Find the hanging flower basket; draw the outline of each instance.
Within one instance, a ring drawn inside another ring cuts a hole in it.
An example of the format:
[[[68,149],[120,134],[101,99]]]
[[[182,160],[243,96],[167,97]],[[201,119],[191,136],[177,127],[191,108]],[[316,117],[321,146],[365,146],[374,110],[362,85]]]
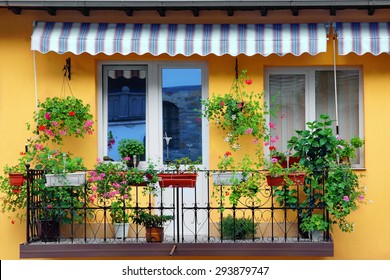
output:
[[[57,174],[46,174],[46,186],[52,187],[59,186],[80,186],[85,184],[86,182],[86,172],[73,172],[75,173]]]
[[[158,178],[159,186],[162,188],[195,188],[198,174],[196,173],[178,173],[180,174],[174,173],[160,173],[159,175],[158,173]]]

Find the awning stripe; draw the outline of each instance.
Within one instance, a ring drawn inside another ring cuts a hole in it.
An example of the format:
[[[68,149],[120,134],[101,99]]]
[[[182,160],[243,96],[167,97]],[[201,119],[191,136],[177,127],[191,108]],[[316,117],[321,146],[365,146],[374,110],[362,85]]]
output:
[[[361,55],[366,53],[370,53],[374,55],[378,55],[382,53],[390,53],[390,23],[384,22],[379,22],[357,23],[359,22],[346,23],[336,22],[336,29],[338,41],[338,53],[341,55],[345,55],[352,52]]]
[[[109,55],[117,53],[125,55],[130,53],[143,54],[150,53],[154,55],[158,55],[166,53],[172,56],[180,54],[187,56],[197,54],[203,56],[211,54],[220,55],[228,54],[234,56],[242,53],[250,56],[256,54],[267,56],[273,54],[281,55],[292,54],[297,56],[306,53],[313,55],[326,51],[326,33],[325,24],[161,24],[87,23],[55,22],[37,22],[32,35],[31,49],[44,53],[51,51],[59,53],[71,52],[76,54],[87,53],[94,55],[101,53]]]

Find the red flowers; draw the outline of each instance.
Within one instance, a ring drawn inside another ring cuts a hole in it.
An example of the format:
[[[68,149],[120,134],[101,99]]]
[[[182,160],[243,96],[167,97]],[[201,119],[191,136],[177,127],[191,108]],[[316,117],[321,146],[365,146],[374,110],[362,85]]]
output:
[[[270,145],[269,150],[272,151],[276,150],[275,146],[271,146]]]
[[[232,155],[231,154],[230,150],[229,152],[228,150],[225,154],[225,157]]]
[[[38,128],[39,131],[44,131],[45,130],[45,126],[44,125],[40,125]]]
[[[222,101],[220,103],[221,108],[222,107],[226,104]]]
[[[245,82],[247,85],[251,85],[253,81],[251,80],[253,79],[249,79],[245,80]]]
[[[69,114],[69,116],[75,116],[76,113],[74,111],[70,111]]]

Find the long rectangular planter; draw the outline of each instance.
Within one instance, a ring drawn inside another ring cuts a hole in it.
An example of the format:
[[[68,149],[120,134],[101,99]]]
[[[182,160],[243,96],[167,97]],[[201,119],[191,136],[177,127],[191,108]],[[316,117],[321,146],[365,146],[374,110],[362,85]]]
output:
[[[249,176],[249,173],[245,178],[242,172],[215,172],[217,173],[212,173],[213,183],[214,185],[219,186],[228,186],[237,185],[241,182],[247,180]]]
[[[183,188],[195,188],[198,174],[196,173],[183,173],[179,174],[171,173],[173,174],[167,173],[162,173],[158,175],[158,179],[159,185],[162,188],[174,187]]]
[[[46,174],[46,186],[52,186],[50,187],[59,186],[80,186],[85,184],[86,182],[86,172],[73,172],[75,173],[59,174]]]

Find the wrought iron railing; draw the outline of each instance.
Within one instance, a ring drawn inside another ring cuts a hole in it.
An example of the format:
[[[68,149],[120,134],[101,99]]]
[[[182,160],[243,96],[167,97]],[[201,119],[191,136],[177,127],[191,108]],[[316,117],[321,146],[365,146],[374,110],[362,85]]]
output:
[[[214,184],[213,171],[203,170],[198,172],[197,186],[180,188],[176,186],[164,188],[156,187],[153,194],[147,186],[132,186],[129,190],[130,202],[122,206],[125,213],[132,215],[143,209],[147,212],[174,216],[173,220],[164,223],[164,243],[272,243],[330,241],[329,228],[315,236],[313,232],[305,233],[300,230],[301,213],[316,213],[322,215],[326,221],[328,215],[324,204],[301,203],[303,200],[311,202],[309,182],[300,182],[287,186],[271,187],[263,180],[251,191],[257,195],[252,197],[245,189],[240,198],[231,196],[241,188],[250,186],[243,184],[232,186]],[[28,200],[27,207],[27,237],[26,244],[55,242],[63,244],[128,243],[146,243],[145,227],[134,223],[130,220],[129,228],[123,227],[115,229],[110,215],[113,209],[110,199],[97,199],[91,197],[91,184],[87,183],[77,186],[62,186],[48,187],[44,186],[45,176],[44,171],[28,169],[27,189]],[[253,177],[264,171],[256,171],[249,175]],[[56,201],[55,205],[49,202],[54,197]]]

